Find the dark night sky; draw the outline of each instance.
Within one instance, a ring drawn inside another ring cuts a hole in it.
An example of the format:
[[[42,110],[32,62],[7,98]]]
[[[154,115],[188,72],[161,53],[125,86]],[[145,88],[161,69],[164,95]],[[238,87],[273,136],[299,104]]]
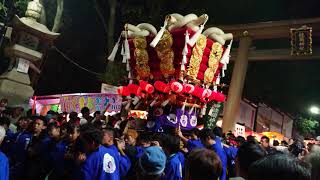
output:
[[[118,33],[125,21],[134,24],[142,21],[153,23],[158,29],[163,21],[164,16],[169,13],[178,12],[182,14],[195,13],[199,15],[206,13],[210,16],[209,24],[234,24],[276,20],[284,20],[297,18],[316,17],[320,17],[320,0],[270,0],[266,1],[248,0],[231,0],[227,1],[217,0],[200,0],[196,1],[188,0],[179,0],[175,1],[163,0],[159,1],[135,0],[123,0],[119,2],[116,23],[115,27]],[[320,104],[320,76],[317,74],[320,67],[320,60],[305,60],[303,61],[295,61],[253,62],[249,63],[244,91],[244,97],[254,101],[261,100],[283,111],[291,113],[302,113],[307,112],[305,108],[311,104]],[[102,25],[95,11],[92,1],[82,0],[67,0],[65,3],[65,16],[68,17],[62,30],[62,34],[56,42],[55,45],[71,58],[88,69],[101,73],[105,71],[106,63],[105,59],[106,53],[106,36]],[[36,91],[37,95],[63,93],[86,92],[99,92],[101,83],[97,77],[78,68],[68,62],[54,50],[50,50]],[[272,42],[254,42],[253,46],[259,46],[259,48],[269,48],[280,44]],[[100,0],[100,5],[107,20],[108,17],[108,7],[105,1]],[[289,48],[290,46],[289,40],[285,40],[280,45]],[[230,78],[230,71],[228,77],[224,78],[227,83]],[[117,32],[114,37],[118,36]],[[314,41],[319,45],[318,41]],[[233,70],[229,67],[229,71]]]

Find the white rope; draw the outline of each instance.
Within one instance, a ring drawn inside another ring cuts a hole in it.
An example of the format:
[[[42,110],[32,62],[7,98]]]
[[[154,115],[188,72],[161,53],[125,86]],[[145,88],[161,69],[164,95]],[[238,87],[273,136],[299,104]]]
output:
[[[59,53],[68,61],[79,68],[94,75],[98,76],[102,75],[101,74],[90,70],[83,67],[71,59],[60,50],[55,46],[52,47]]]

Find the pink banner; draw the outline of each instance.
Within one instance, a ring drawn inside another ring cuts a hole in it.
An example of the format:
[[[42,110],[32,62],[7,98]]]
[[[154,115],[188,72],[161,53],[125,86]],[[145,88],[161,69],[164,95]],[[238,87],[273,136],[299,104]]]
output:
[[[88,107],[90,110],[90,112],[100,111],[103,112],[107,111],[108,112],[120,112],[122,99],[119,95],[111,94],[98,94],[94,95],[90,95],[70,96],[65,96],[61,97],[60,102],[62,112],[63,111],[70,112],[74,111],[76,112],[80,112],[83,107]]]

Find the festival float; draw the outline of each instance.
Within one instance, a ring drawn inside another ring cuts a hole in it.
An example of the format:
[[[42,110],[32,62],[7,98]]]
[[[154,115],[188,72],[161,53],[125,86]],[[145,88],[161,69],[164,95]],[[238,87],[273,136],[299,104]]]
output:
[[[121,48],[122,62],[125,63],[128,73],[129,84],[119,87],[118,92],[123,98],[122,107],[132,117],[131,111],[137,112],[138,111],[147,112],[147,120],[143,120],[147,129],[154,131],[162,131],[164,126],[179,127],[186,130],[196,127],[199,119],[206,119],[206,116],[213,116],[215,109],[214,102],[223,102],[227,99],[221,90],[220,78],[225,76],[224,72],[228,65],[233,36],[216,27],[209,27],[205,29],[205,25],[209,18],[206,14],[199,16],[193,14],[189,14],[185,16],[175,13],[166,16],[164,23],[159,31],[152,25],[148,23],[143,23],[136,25],[126,24],[108,60],[114,61],[118,49]],[[212,124],[205,122],[205,126],[212,126]]]

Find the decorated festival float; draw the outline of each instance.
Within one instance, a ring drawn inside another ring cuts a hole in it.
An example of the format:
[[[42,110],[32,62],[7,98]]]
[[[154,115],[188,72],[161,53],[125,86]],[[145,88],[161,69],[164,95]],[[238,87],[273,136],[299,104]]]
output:
[[[213,127],[221,106],[227,97],[220,91],[224,85],[220,83],[220,78],[225,76],[224,72],[228,65],[233,36],[232,34],[226,34],[220,29],[216,27],[209,27],[205,29],[205,25],[209,17],[205,14],[198,17],[196,14],[189,14],[184,16],[175,13],[166,16],[164,23],[159,32],[151,24],[143,23],[136,25],[126,24],[122,33],[111,54],[108,58],[110,61],[114,61],[118,48],[121,48],[122,62],[126,64],[128,74],[129,84],[123,86],[118,89],[118,93],[123,97],[123,108],[132,117],[131,111],[136,111],[147,112],[147,117],[142,120],[139,117],[132,121],[139,120],[145,123],[129,123],[134,128],[139,128],[134,124],[142,124],[150,130],[155,131],[162,131],[164,127],[179,127],[186,130],[191,129],[197,126],[200,120],[207,127]]]

